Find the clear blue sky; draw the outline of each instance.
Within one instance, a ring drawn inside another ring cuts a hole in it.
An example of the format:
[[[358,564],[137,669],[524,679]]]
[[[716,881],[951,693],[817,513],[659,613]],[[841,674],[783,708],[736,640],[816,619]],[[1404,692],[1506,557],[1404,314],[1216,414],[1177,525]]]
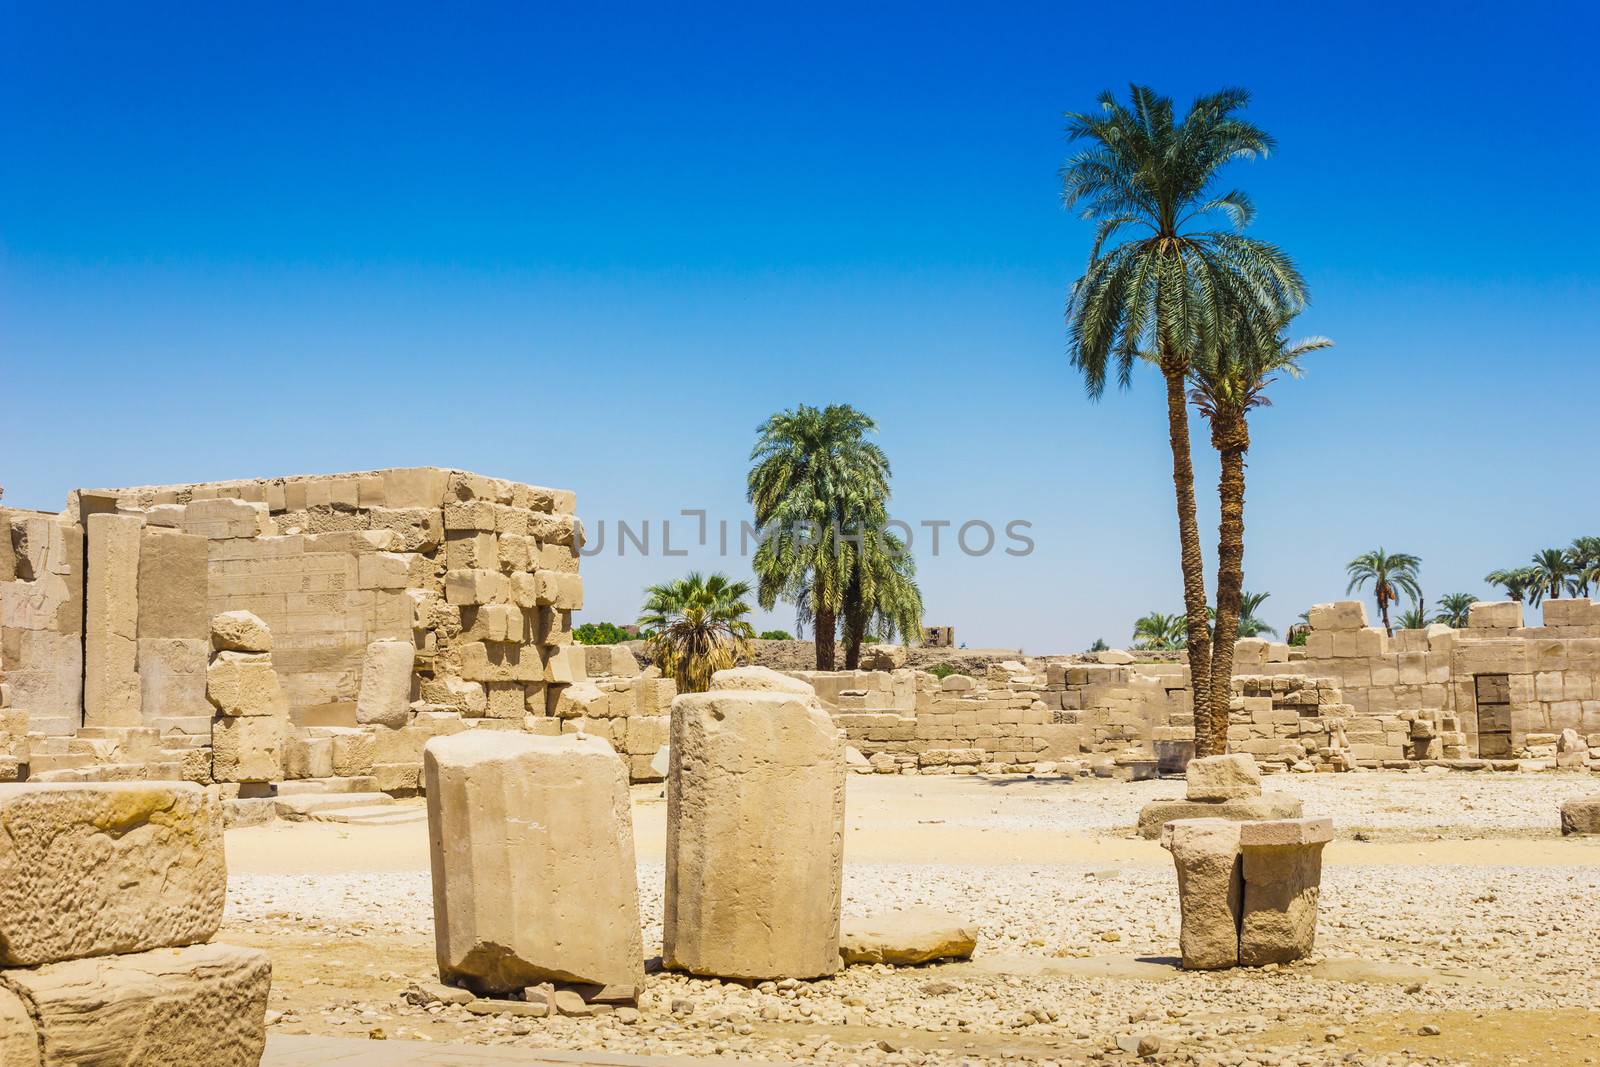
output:
[[[752,429],[770,411],[800,403],[852,402],[878,418],[895,473],[895,512],[909,519],[1031,520],[1038,549],[1026,559],[919,553],[929,621],[955,624],[961,641],[1052,651],[1125,640],[1136,615],[1181,604],[1161,393],[1154,377],[1091,405],[1068,365],[1061,304],[1087,253],[1088,229],[1058,206],[1063,112],[1140,79],[1180,99],[1233,83],[1255,92],[1251,115],[1279,138],[1276,157],[1236,168],[1261,210],[1253,232],[1287,247],[1314,290],[1300,329],[1337,339],[1254,420],[1246,587],[1272,591],[1267,617],[1282,626],[1307,604],[1343,594],[1343,562],[1377,544],[1421,554],[1426,592],[1488,592],[1481,575],[1600,528],[1594,485],[1594,398],[1600,387],[1600,265],[1591,218],[1600,145],[1593,49],[1600,21],[1588,5],[1194,5],[788,5],[625,5],[19,4],[5,0],[0,15],[0,477],[9,504],[56,508],[68,488],[437,463],[575,489],[589,527],[701,507],[737,523]],[[641,586],[696,565],[748,573],[743,560],[615,557],[586,560],[591,618],[631,619]],[[1214,541],[1213,462],[1199,451],[1206,541]]]

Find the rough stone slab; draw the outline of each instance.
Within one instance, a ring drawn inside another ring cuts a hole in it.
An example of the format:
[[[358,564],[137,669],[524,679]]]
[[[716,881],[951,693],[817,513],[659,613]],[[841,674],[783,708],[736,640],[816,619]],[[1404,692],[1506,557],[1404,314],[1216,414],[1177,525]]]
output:
[[[232,651],[216,653],[206,670],[205,692],[207,700],[224,716],[271,716],[286,717],[289,713],[289,705],[269,654]]]
[[[1216,818],[1238,821],[1293,819],[1302,816],[1303,806],[1299,798],[1279,793],[1264,793],[1258,797],[1216,802],[1177,800],[1154,801],[1140,810],[1137,826],[1139,837],[1152,840],[1160,838],[1163,824],[1174,820]]]
[[[1332,836],[1331,819],[1308,819],[1243,825],[1240,831],[1244,895],[1239,944],[1239,962],[1247,967],[1292,962],[1309,954],[1314,947],[1320,887],[1322,849]],[[1242,844],[1245,836],[1255,837],[1258,843]]]
[[[266,653],[272,650],[272,635],[266,623],[253,613],[243,610],[236,610],[219,613],[211,618],[210,625],[210,636],[213,649],[220,652],[225,651],[253,653]]]
[[[94,956],[192,944],[213,936],[221,923],[226,887],[221,811],[216,797],[197,785],[182,783],[62,784],[13,784],[0,787],[0,965],[28,966]]]
[[[976,946],[979,930],[978,925],[952,913],[928,908],[908,908],[864,917],[848,917],[841,920],[840,941],[841,956],[845,964],[864,964],[917,965],[941,959],[969,959]]]
[[[1253,757],[1248,754],[1239,753],[1192,759],[1186,767],[1186,798],[1191,801],[1219,801],[1261,796],[1262,792],[1260,771]]]
[[[1239,845],[1242,849],[1326,844],[1333,838],[1333,826],[1331,818],[1300,818],[1279,820],[1246,822],[1240,826]]]
[[[1363,601],[1341,601],[1313,605],[1308,612],[1308,621],[1313,631],[1327,631],[1356,630],[1366,628],[1368,624]]]
[[[272,782],[283,778],[282,754],[287,728],[287,719],[279,716],[249,716],[245,717],[221,717],[214,721],[212,729],[212,773],[216,782]]]
[[[806,682],[764,666],[745,666],[716,671],[712,676],[711,689],[715,691],[752,691],[790,693],[801,696],[815,696],[815,689]]]
[[[672,704],[669,754],[664,941],[666,964],[697,974],[750,979],[819,977],[838,971],[845,778],[842,734],[816,699],[791,692],[713,692],[681,695]]]
[[[206,538],[157,527],[147,527],[142,531],[138,572],[138,638],[166,638],[204,641],[208,634],[207,596],[208,551]]]
[[[1600,835],[1600,794],[1569,800],[1562,804],[1560,810],[1562,835]]]
[[[424,753],[437,956],[441,981],[483,994],[508,993],[546,981],[598,985],[643,984],[643,956],[631,812],[625,763],[602,738],[583,735],[540,736],[518,732],[474,730],[428,741]]]
[[[265,1046],[265,1016],[272,964],[264,952],[218,944],[207,944],[52,964],[36,968],[0,970],[0,1020],[7,1016],[6,1004],[22,1006],[34,1035],[36,1059],[19,1061],[46,1067],[257,1067]]]
[[[1184,969],[1226,969],[1239,963],[1239,929],[1244,893],[1242,867],[1239,857],[1240,823],[1224,819],[1204,818],[1169,822],[1162,829],[1162,846],[1171,852],[1176,867],[1180,906],[1180,948]]]
[[[405,727],[409,718],[415,649],[411,641],[379,640],[368,645],[363,659],[360,688],[356,708],[356,721],[362,724],[377,724],[395,728]]]
[[[85,598],[86,612],[84,693],[84,724],[91,726],[142,726],[140,689],[137,668],[138,577],[142,520],[136,516],[97,513],[87,518],[88,552]]]

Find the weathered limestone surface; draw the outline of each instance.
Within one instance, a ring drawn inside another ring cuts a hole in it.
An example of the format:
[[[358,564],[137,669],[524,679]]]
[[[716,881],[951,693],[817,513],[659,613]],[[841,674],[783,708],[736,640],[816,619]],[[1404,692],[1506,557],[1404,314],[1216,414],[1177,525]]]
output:
[[[206,940],[216,932],[222,918],[226,887],[221,814],[217,798],[199,786],[185,783],[109,783],[105,784],[27,784],[0,787],[0,965],[27,966],[85,957],[187,945]]]
[[[269,654],[222,650],[214,656],[206,671],[206,698],[223,716],[288,716],[289,706],[278,679]]]
[[[140,688],[137,670],[138,580],[142,521],[141,517],[99,513],[88,517],[88,561],[86,577],[84,724],[90,726],[142,726]]]
[[[48,1067],[257,1067],[266,1043],[264,1021],[271,974],[271,962],[263,952],[218,944],[171,948],[0,971],[0,1063]]]
[[[266,623],[253,613],[245,610],[232,610],[217,613],[210,619],[210,633],[213,650],[220,652],[266,653],[272,651],[272,635]]]
[[[1572,799],[1562,804],[1560,810],[1562,835],[1600,835],[1600,794]]]
[[[356,721],[363,724],[379,724],[397,729],[406,726],[409,716],[414,655],[414,648],[410,642],[395,640],[381,640],[368,644],[362,665],[361,682],[356,709]]]
[[[287,732],[287,719],[276,715],[220,717],[214,721],[212,729],[213,761],[213,778],[219,782],[273,782],[283,777],[283,748]]]
[[[815,697],[791,691],[713,691],[683,695],[672,701],[663,953],[668,965],[695,973],[734,978],[810,978],[835,973],[840,966],[839,937],[844,801],[843,736]]]
[[[1332,837],[1332,820],[1311,818],[1248,823],[1241,825],[1239,842],[1244,882],[1244,900],[1239,942],[1239,963],[1249,966],[1288,962],[1308,956],[1314,946],[1323,848]]]
[[[790,693],[804,697],[816,697],[814,688],[801,679],[781,673],[764,666],[747,666],[719,670],[713,674],[711,685],[712,691],[748,691]]]
[[[1221,801],[1262,796],[1260,772],[1254,759],[1249,754],[1228,754],[1194,759],[1188,763],[1186,773],[1187,799],[1191,801]]]
[[[916,965],[940,959],[967,959],[973,954],[978,936],[978,926],[955,914],[930,908],[909,908],[860,918],[846,918],[841,921],[840,951],[844,964]]]
[[[437,955],[441,980],[482,993],[507,993],[546,981],[639,986],[643,981],[643,955],[626,765],[603,739],[586,735],[538,736],[517,732],[474,730],[429,741],[424,750]]]
[[[1239,851],[1241,824],[1227,819],[1201,818],[1171,822],[1162,829],[1162,845],[1172,854],[1177,874],[1181,915],[1180,948],[1184,969],[1225,969],[1240,963],[1240,919],[1243,902],[1243,879]]]
[[[1164,824],[1177,820],[1216,818],[1237,821],[1271,820],[1299,818],[1304,808],[1299,799],[1288,794],[1264,793],[1259,796],[1220,801],[1173,800],[1152,802],[1140,810],[1137,833],[1143,838],[1153,840],[1160,838]]]

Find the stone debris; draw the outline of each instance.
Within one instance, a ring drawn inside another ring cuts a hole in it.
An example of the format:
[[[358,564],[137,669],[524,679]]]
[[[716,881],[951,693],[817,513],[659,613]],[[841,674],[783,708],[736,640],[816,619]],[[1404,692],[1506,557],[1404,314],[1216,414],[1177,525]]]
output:
[[[1188,761],[1187,799],[1154,801],[1140,809],[1137,826],[1139,836],[1148,839],[1162,838],[1164,826],[1174,820],[1226,819],[1240,822],[1299,818],[1304,810],[1301,801],[1287,794],[1262,792],[1260,776],[1253,757],[1246,754],[1231,754]]]
[[[1562,835],[1600,835],[1600,793],[1592,796],[1572,799],[1563,803],[1560,808],[1560,820]]]
[[[846,917],[841,921],[840,950],[844,964],[886,964],[894,966],[913,966],[938,960],[970,958],[976,946],[979,932],[977,925],[950,912],[926,908],[910,908],[862,917]]]
[[[254,613],[244,610],[233,610],[218,613],[210,619],[210,638],[212,649],[217,652],[267,653],[272,651],[272,635],[267,625]]]
[[[835,973],[841,965],[839,945],[845,785],[842,735],[813,693],[796,691],[794,680],[768,672],[735,672],[742,689],[680,695],[672,703],[668,777],[664,955],[666,965],[698,974],[743,979],[812,978]]]
[[[643,958],[627,773],[622,759],[601,738],[572,734],[555,737],[477,730],[431,740],[424,751],[434,897],[435,936],[440,980],[484,994],[510,994],[544,981],[636,986],[643,983]]]

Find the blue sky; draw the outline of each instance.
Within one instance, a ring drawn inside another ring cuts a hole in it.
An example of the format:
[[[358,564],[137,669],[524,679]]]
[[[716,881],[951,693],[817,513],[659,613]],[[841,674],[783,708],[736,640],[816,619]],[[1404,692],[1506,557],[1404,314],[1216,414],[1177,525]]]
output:
[[[1425,591],[1488,594],[1482,574],[1600,527],[1593,481],[1593,398],[1600,385],[1600,270],[1588,217],[1600,149],[1591,48],[1600,19],[1586,6],[1366,5],[1162,5],[1119,14],[1101,5],[559,5],[49,5],[0,2],[0,473],[8,504],[57,508],[70,486],[165,482],[435,463],[576,489],[586,522],[608,524],[609,551],[586,561],[590,619],[631,619],[643,585],[695,566],[748,573],[743,559],[616,556],[614,522],[668,518],[689,507],[738,523],[752,430],[770,412],[799,403],[852,402],[876,417],[895,470],[895,512],[908,520],[1029,520],[1037,547],[1027,558],[917,549],[929,621],[956,625],[959,640],[1046,652],[1125,640],[1136,615],[1181,604],[1161,391],[1154,376],[1091,404],[1068,364],[1061,304],[1087,253],[1088,228],[1058,206],[1063,113],[1139,79],[1179,99],[1233,83],[1253,90],[1252,116],[1278,137],[1276,156],[1235,170],[1261,211],[1251,232],[1284,245],[1304,268],[1314,298],[1298,329],[1337,340],[1253,422],[1245,585],[1272,593],[1266,616],[1281,627],[1309,603],[1342,595],[1344,561],[1377,544],[1422,555]],[[1202,521],[1214,542],[1213,460],[1198,448]]]

